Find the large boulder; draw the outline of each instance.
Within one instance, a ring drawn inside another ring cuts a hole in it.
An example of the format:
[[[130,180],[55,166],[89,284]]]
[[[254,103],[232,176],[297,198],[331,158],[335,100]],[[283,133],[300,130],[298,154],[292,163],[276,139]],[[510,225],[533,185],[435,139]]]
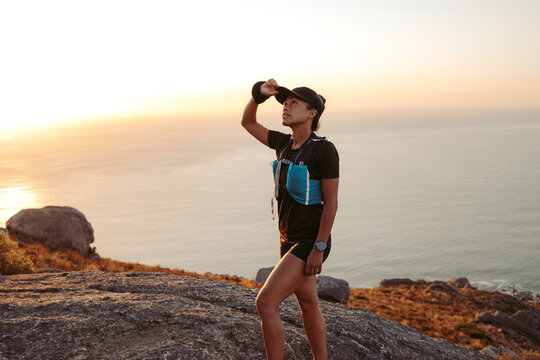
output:
[[[38,243],[54,250],[60,249],[64,250],[69,249],[73,249],[86,256],[90,249],[90,245],[94,240],[94,231],[91,225],[87,220],[83,213],[71,207],[48,206],[41,209],[26,209],[22,210],[13,216],[7,221],[6,226],[10,233],[14,235],[21,243]]]
[[[350,288],[348,282],[342,279],[333,278],[333,277],[321,275],[317,277],[317,292],[319,297],[326,300],[331,301],[338,302],[343,304],[347,304],[350,296]]]

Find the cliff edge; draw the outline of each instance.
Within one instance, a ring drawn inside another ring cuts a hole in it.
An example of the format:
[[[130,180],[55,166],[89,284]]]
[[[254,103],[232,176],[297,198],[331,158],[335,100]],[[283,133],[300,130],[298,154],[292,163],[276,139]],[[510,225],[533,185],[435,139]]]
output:
[[[120,359],[263,359],[265,355],[259,322],[254,302],[258,290],[246,288],[208,279],[162,273],[112,273],[96,271],[55,272],[0,276],[0,359],[47,359],[52,358],[91,359],[113,358]],[[366,309],[359,309],[321,301],[321,308],[327,323],[329,359],[392,359],[399,360],[416,359],[457,360],[491,359],[477,351],[439,339],[433,339],[414,329],[381,317]],[[297,303],[294,298],[288,298],[280,307],[286,338],[285,359],[310,359],[311,355]]]

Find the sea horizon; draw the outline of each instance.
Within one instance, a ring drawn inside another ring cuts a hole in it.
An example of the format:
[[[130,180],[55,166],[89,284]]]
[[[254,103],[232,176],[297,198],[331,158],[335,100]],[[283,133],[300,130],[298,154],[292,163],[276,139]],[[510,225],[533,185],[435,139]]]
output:
[[[540,165],[536,157],[540,150],[540,117],[506,114],[490,119],[484,115],[452,115],[447,118],[407,117],[362,119],[333,117],[332,112],[323,122],[319,134],[334,142],[340,154],[341,166],[339,208],[333,231],[333,248],[321,274],[347,280],[352,288],[375,287],[382,279],[395,278],[423,279],[429,281],[465,277],[476,287],[488,290],[501,290],[509,287],[540,293],[539,267],[536,260],[540,252],[540,189]],[[270,204],[272,181],[270,168],[273,152],[251,138],[232,116],[217,123],[207,120],[197,122],[127,123],[95,127],[83,134],[73,130],[44,137],[40,143],[4,137],[1,153],[0,171],[4,174],[1,189],[0,225],[21,207],[72,206],[84,213],[94,228],[96,240],[93,244],[101,256],[127,262],[137,262],[203,273],[208,272],[254,278],[258,269],[275,265],[279,259],[277,223],[271,219]],[[274,129],[287,132],[277,121],[265,119]]]

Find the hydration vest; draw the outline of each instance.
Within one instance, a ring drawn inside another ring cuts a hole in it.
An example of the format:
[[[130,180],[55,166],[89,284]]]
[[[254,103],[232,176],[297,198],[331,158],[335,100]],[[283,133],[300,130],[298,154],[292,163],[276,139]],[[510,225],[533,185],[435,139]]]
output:
[[[322,197],[320,180],[310,179],[310,176],[307,164],[309,160],[317,142],[326,140],[313,134],[299,149],[293,161],[285,158],[292,145],[292,138],[287,144],[280,153],[278,160],[273,161],[272,165],[274,177],[274,197],[277,199],[279,195],[279,183],[282,164],[288,164],[286,185],[285,186],[288,192],[294,200],[303,205],[311,205],[323,203]]]

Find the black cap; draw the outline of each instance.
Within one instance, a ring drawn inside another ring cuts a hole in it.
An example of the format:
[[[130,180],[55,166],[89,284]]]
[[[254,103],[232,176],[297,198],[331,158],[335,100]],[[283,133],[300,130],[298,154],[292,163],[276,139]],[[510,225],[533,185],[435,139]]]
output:
[[[322,96],[318,94],[313,90],[309,88],[305,87],[298,87],[293,89],[292,91],[284,87],[279,87],[275,90],[279,92],[274,96],[279,103],[283,104],[288,96],[292,94],[296,97],[305,101],[314,107],[317,111],[316,119],[318,119],[324,110],[325,106],[326,99]]]

